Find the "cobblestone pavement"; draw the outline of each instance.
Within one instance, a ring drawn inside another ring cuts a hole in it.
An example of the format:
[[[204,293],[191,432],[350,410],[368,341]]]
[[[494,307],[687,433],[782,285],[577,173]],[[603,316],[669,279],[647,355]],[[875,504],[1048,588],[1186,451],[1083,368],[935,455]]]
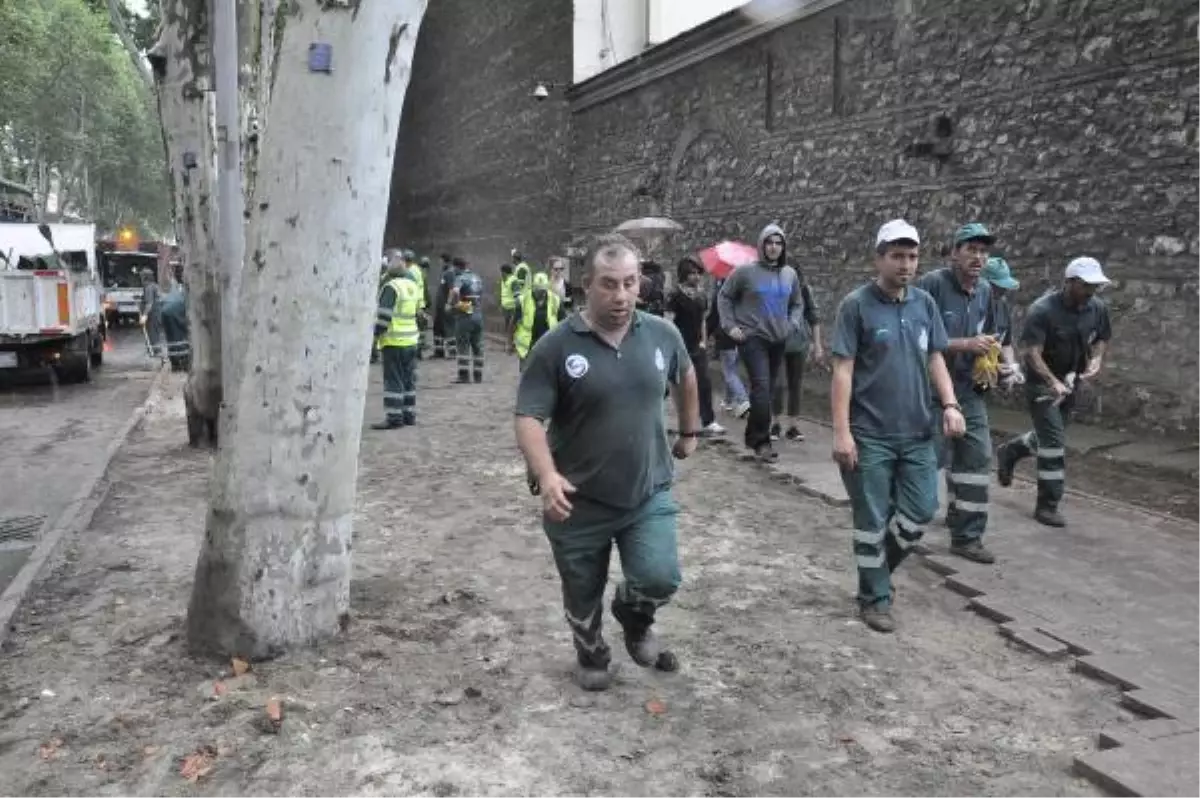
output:
[[[364,433],[351,624],[342,637],[317,650],[295,652],[234,679],[224,665],[189,659],[179,636],[204,518],[205,455],[183,445],[179,380],[173,379],[113,466],[113,490],[88,530],[67,546],[19,615],[0,662],[0,772],[12,774],[11,791],[23,794],[861,794],[1095,794],[1096,787],[1072,774],[1072,757],[1094,749],[1092,730],[1130,717],[1114,700],[1117,691],[1013,647],[919,566],[899,577],[901,631],[892,637],[872,634],[855,618],[850,550],[842,511],[765,478],[761,471],[705,447],[679,470],[684,583],[677,601],[662,614],[661,629],[684,661],[682,672],[664,676],[625,663],[612,692],[584,695],[568,680],[573,654],[559,605],[558,584],[510,433],[516,362],[494,356],[485,385],[452,388],[449,364],[422,365],[418,428]],[[181,758],[199,749],[215,757],[211,772],[193,787],[180,778]],[[273,735],[262,724],[263,705],[277,695],[285,707],[283,726]],[[381,413],[376,368],[366,422]]]
[[[57,386],[45,373],[0,376],[0,589],[1,593],[28,557],[45,522],[53,522],[79,490],[80,482],[105,457],[108,442],[145,398],[157,364],[148,358],[139,332],[123,331],[113,338],[103,366],[95,371],[91,384]]]

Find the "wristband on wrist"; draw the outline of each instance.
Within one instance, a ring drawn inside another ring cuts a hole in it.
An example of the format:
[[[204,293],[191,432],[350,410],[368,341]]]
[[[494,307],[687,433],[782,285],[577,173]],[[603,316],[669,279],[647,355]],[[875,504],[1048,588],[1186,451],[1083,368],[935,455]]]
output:
[[[943,410],[954,409],[961,412],[961,406],[956,402],[951,402],[942,404]]]
[[[679,437],[684,438],[698,438],[701,434],[698,432],[689,432],[679,431]]]

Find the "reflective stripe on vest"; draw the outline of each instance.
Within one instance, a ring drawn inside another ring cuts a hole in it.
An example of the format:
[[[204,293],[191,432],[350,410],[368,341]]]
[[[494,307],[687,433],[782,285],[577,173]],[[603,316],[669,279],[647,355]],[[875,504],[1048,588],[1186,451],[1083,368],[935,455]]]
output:
[[[514,275],[510,275],[502,279],[501,284],[501,291],[500,302],[502,309],[510,310],[516,307],[516,299],[514,289],[517,279]]]
[[[420,302],[420,292],[416,282],[407,278],[396,278],[387,283],[397,294],[392,318],[389,328],[380,338],[379,344],[381,348],[388,347],[413,347],[419,345],[420,335],[416,319]]]
[[[533,329],[537,308],[531,291],[522,297],[520,319],[514,331],[514,346],[519,357],[524,359],[531,347]],[[558,314],[560,301],[556,294],[548,291],[546,307],[547,331],[552,330],[559,323]]]

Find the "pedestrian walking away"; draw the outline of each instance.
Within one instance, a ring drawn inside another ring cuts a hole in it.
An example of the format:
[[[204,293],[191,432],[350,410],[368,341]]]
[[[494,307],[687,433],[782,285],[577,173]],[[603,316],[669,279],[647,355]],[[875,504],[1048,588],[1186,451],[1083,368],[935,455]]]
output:
[[[180,280],[173,284],[168,292],[162,296],[160,316],[165,344],[165,350],[173,371],[185,372],[190,369],[191,355],[187,309],[187,295],[186,286]]]
[[[456,358],[455,332],[452,325],[452,316],[447,310],[447,304],[450,292],[454,286],[455,274],[451,254],[444,253],[440,256],[441,262],[441,272],[438,283],[434,306],[433,333],[433,358]]]
[[[834,429],[833,456],[850,499],[853,521],[853,547],[858,573],[858,599],[863,620],[871,629],[890,633],[896,628],[892,613],[892,575],[922,535],[922,525],[932,520],[938,505],[938,464],[933,430],[940,419],[932,406],[931,383],[943,408],[940,421],[947,438],[961,435],[966,427],[943,356],[949,344],[937,305],[929,294],[911,284],[917,272],[920,238],[915,228],[902,219],[883,224],[876,237],[876,280],[848,294],[839,305],[830,348],[833,360],[831,410]]]
[[[1111,325],[1107,306],[1094,294],[1109,283],[1098,260],[1080,256],[1067,265],[1063,286],[1034,301],[1026,315],[1018,344],[1019,350],[1026,367],[1026,401],[1034,429],[1003,444],[997,451],[998,480],[1002,486],[1011,485],[1014,469],[1022,458],[1036,456],[1037,496],[1034,518],[1043,525],[1062,528],[1066,522],[1059,508],[1065,489],[1066,457],[1066,428],[1078,389],[1099,375],[1111,336]]]
[[[724,435],[727,430],[716,421],[713,405],[711,378],[709,372],[707,340],[707,322],[709,301],[701,282],[705,269],[696,256],[687,256],[677,263],[677,285],[667,300],[667,309],[683,340],[696,375],[701,429],[706,436]]]
[[[741,378],[737,343],[721,328],[718,304],[718,297],[725,280],[715,280],[709,303],[710,309],[706,324],[707,329],[710,333],[721,369],[724,386],[724,398],[721,404],[722,408],[739,418],[743,418],[749,413],[750,405],[747,390]]]
[[[484,364],[482,295],[483,291],[483,280],[470,269],[467,263],[463,258],[455,258],[453,262],[455,267],[455,281],[448,301],[456,316],[457,383],[482,383]]]
[[[771,429],[772,439],[778,439],[781,435],[788,440],[798,442],[805,438],[799,427],[803,377],[808,362],[824,365],[825,355],[819,313],[811,288],[800,271],[796,269],[801,288],[802,323],[792,330],[785,344],[781,375],[774,381],[773,398],[773,413],[776,420]],[[782,424],[787,424],[787,430],[782,430]]]
[[[143,290],[140,306],[141,323],[144,328],[152,356],[161,358],[165,356],[165,348],[163,344],[163,333],[161,313],[162,292],[154,271],[150,269],[142,269],[141,276]]]
[[[372,424],[372,429],[385,430],[414,425],[416,421],[416,401],[417,355],[420,335],[417,320],[421,301],[419,285],[411,278],[408,267],[402,257],[396,257],[389,268],[389,280],[380,292],[374,331],[383,362],[383,401],[385,417],[383,421]]]
[[[773,382],[782,362],[787,339],[803,321],[800,282],[796,271],[787,264],[786,238],[779,225],[771,224],[765,227],[759,237],[758,248],[760,261],[736,268],[717,295],[721,328],[736,342],[750,382],[750,409],[745,431],[745,444],[763,461],[774,461],[779,457],[771,444],[770,436]]]
[[[982,223],[969,223],[959,228],[954,235],[949,266],[924,274],[915,284],[934,298],[949,340],[946,359],[958,403],[965,419],[965,435],[939,444],[939,452],[943,457],[951,504],[947,514],[952,554],[989,565],[996,558],[983,542],[988,520],[992,451],[990,426],[985,395],[991,386],[987,379],[977,380],[979,361],[998,358],[1001,344],[992,310],[991,284],[981,276],[995,238]]]
[[[550,289],[550,280],[544,272],[533,274],[531,290],[525,293],[516,309],[513,342],[518,357],[521,371],[523,370],[530,350],[542,337],[567,316],[559,296]]]
[[[530,353],[517,393],[515,428],[518,444],[540,487],[544,526],[561,580],[564,609],[578,658],[577,683],[586,690],[603,690],[611,685],[610,651],[602,635],[603,602],[612,545],[617,544],[624,577],[610,606],[623,631],[626,650],[637,664],[672,672],[680,666],[675,655],[663,646],[652,628],[657,613],[678,589],[681,579],[676,536],[676,505],[671,494],[674,458],[684,459],[694,452],[700,430],[695,373],[679,333],[668,321],[635,310],[640,280],[638,254],[632,243],[618,234],[599,237],[585,256],[583,279],[586,307],[547,334]],[[673,446],[669,443],[661,400],[668,384],[673,384],[681,434]]]

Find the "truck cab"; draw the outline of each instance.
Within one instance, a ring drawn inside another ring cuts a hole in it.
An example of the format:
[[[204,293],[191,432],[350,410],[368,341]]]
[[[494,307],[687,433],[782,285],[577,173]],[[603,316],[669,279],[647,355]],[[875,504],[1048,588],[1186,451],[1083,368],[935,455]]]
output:
[[[140,316],[143,287],[142,271],[148,269],[158,273],[158,258],[156,254],[138,251],[109,251],[99,250],[98,255],[100,276],[103,287],[103,300],[105,317],[109,328],[125,324],[137,324]]]

